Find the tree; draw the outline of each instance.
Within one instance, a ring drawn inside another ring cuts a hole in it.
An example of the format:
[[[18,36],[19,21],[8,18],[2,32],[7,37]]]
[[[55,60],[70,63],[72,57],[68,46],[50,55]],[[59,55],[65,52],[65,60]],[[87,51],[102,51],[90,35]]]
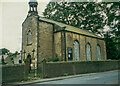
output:
[[[119,41],[120,43],[120,23],[119,18],[120,20],[119,9],[119,2],[104,2],[99,3],[89,2],[50,2],[47,6],[43,13],[43,15],[47,18],[60,22],[77,27],[81,29],[85,29],[97,34],[97,35],[101,35],[105,39],[107,50],[108,59],[117,59],[118,57],[117,53],[118,54],[119,53],[117,49],[115,44]],[[110,27],[110,30],[106,32],[103,30],[105,25]]]
[[[104,38],[105,38],[107,50],[107,55],[109,59],[120,59],[120,50],[119,52],[120,49],[117,48],[119,48],[120,38],[120,19],[119,21],[120,17],[119,10],[120,5],[119,7],[120,2],[114,2],[110,3],[106,2],[108,3],[104,3],[100,4],[103,5],[101,7],[106,16],[105,22],[107,26],[108,25],[110,28],[109,32],[106,33]]]
[[[17,55],[21,54],[17,51],[13,52],[15,53],[9,53],[9,56],[12,62],[14,63],[14,61],[13,61],[15,57],[16,59]]]
[[[106,44],[107,51],[106,49],[107,53],[107,59],[114,59],[115,60],[120,59],[119,55],[120,56],[119,50],[118,52],[117,47],[115,44],[114,39],[115,38],[111,37],[110,32],[107,32],[105,35],[105,39],[104,37]]]
[[[113,41],[117,41],[118,39],[119,37],[120,39],[120,15],[119,11],[120,7],[120,2],[114,2],[110,3],[106,2],[108,3],[102,3],[102,6],[101,7],[107,18],[105,20],[106,25],[108,25],[111,29],[110,30],[110,34],[113,34],[111,36],[115,37],[116,39]]]
[[[2,54],[2,59],[1,60],[2,64],[5,64],[3,55]]]
[[[16,56],[20,53],[18,51],[15,51],[14,55]]]
[[[96,31],[96,33],[100,33],[99,30],[100,29],[102,29],[104,25],[105,25],[103,21],[104,19],[103,13],[102,15],[101,13],[102,9],[100,9],[100,7],[98,6],[100,6],[98,2],[98,4],[93,2],[50,2],[47,6],[47,7],[43,13],[43,15],[47,18],[52,19],[56,21],[64,23],[70,25],[77,27],[81,29],[86,29],[91,31],[95,33]]]
[[[6,55],[7,54],[8,55],[10,51],[8,49],[4,48],[0,49],[0,54],[2,55]]]

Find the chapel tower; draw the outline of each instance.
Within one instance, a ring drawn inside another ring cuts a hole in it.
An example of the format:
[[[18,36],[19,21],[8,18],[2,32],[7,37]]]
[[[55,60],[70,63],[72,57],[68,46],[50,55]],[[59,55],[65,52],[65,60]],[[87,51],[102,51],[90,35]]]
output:
[[[38,44],[38,25],[39,27],[38,22],[38,17],[39,19],[37,8],[38,4],[37,0],[30,0],[29,5],[29,9],[28,14],[26,18],[22,24],[22,52],[21,50],[22,54],[22,62],[25,63],[23,62],[28,62],[29,64],[29,68],[30,66],[29,70],[34,70],[34,72],[37,68],[37,62],[38,54],[37,56]]]
[[[37,6],[38,6],[38,2],[35,0],[30,0],[29,5],[29,10],[28,15],[34,15],[32,14],[37,15],[38,15]]]

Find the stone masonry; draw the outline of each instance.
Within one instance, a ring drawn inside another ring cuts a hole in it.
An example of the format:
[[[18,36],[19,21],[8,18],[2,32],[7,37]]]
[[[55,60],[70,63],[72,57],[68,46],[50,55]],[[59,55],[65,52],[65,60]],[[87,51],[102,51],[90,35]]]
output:
[[[105,43],[103,39],[87,31],[64,24],[51,20],[44,18],[43,18],[38,15],[37,8],[38,3],[36,1],[34,2],[30,2],[29,1],[30,9],[26,18],[22,25],[22,62],[26,62],[25,61],[28,57],[31,61],[30,64],[34,64],[32,66],[33,69],[37,69],[37,64],[41,62],[45,57],[45,59],[52,58],[59,58],[61,62],[62,61],[72,61],[68,58],[70,57],[72,60],[73,61],[77,61],[74,59],[76,59],[74,55],[76,55],[75,53],[77,53],[77,59],[79,58],[79,61],[86,61],[87,52],[86,45],[88,42],[90,45],[91,57],[91,61],[95,61],[98,60],[97,57],[97,45],[101,46],[100,47],[100,60],[106,60],[106,48]],[[76,40],[79,46],[77,47],[75,47],[75,42]],[[79,51],[75,51],[76,48]]]

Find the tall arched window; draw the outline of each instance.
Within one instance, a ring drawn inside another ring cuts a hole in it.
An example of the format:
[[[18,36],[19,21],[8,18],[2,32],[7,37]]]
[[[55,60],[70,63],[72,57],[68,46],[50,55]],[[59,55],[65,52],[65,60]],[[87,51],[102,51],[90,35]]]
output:
[[[86,58],[87,56],[86,60],[89,60],[87,61],[91,60],[91,47],[89,43],[87,43],[86,48]]]
[[[97,45],[97,59],[100,60],[101,60],[101,56],[100,47],[101,46]]]
[[[80,42],[76,41],[74,43],[74,59],[75,61],[79,61],[79,43]]]
[[[32,36],[32,33],[29,29],[27,36],[28,34],[27,39],[27,44],[32,44],[32,38],[31,40]]]

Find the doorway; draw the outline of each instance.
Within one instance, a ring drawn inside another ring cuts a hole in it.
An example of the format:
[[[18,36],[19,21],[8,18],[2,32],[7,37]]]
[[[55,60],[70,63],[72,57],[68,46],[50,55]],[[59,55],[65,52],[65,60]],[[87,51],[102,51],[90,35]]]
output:
[[[32,63],[31,59],[31,55],[29,54],[28,54],[27,58],[28,68],[30,74],[31,66],[31,61]]]

